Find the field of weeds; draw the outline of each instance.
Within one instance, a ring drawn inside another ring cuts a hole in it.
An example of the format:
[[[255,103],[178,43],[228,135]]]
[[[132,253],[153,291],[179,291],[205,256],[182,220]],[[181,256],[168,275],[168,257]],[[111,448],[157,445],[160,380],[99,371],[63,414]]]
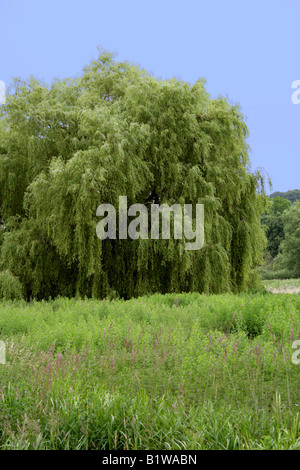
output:
[[[157,295],[124,301],[119,300],[105,301],[59,299],[49,302],[1,302],[0,307],[0,339],[5,343],[6,363],[0,365],[0,449],[98,449],[102,450],[161,449],[183,450],[210,449],[300,449],[300,366],[294,363],[292,343],[300,337],[300,295],[257,293],[255,294],[206,296],[197,294]]]

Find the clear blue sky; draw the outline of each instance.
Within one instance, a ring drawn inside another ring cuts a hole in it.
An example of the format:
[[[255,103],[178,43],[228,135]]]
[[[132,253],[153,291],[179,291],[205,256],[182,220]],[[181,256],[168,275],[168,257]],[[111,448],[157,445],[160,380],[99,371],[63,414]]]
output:
[[[50,83],[52,79],[78,75],[84,66],[97,56],[97,46],[118,53],[119,59],[138,64],[152,73],[156,77],[167,78],[176,77],[192,83],[199,78],[205,78],[210,96],[227,95],[231,101],[240,103],[250,131],[249,143],[252,149],[250,156],[252,169],[262,166],[272,179],[274,192],[300,188],[300,105],[292,104],[292,83],[300,78],[300,0],[294,0],[142,0],[84,0],[51,0],[0,0],[0,78],[8,86],[16,75],[25,79],[32,75]]]

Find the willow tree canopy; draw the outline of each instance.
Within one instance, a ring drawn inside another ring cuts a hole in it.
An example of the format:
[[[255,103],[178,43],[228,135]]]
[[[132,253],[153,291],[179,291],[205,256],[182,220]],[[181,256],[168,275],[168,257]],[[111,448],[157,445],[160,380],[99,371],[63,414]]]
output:
[[[111,54],[103,53],[85,69],[79,79],[55,80],[50,87],[32,78],[28,81],[15,80],[13,90],[0,110],[0,217],[5,223],[5,229],[0,230],[0,271],[8,271],[22,283],[26,297],[46,298],[58,295],[103,297],[113,292],[125,298],[154,292],[195,291],[211,293],[242,290],[251,284],[255,266],[260,262],[265,238],[260,222],[265,205],[264,184],[261,175],[250,171],[247,140],[248,130],[238,106],[230,105],[225,98],[211,99],[202,79],[192,85],[176,79],[158,80],[138,67],[116,61]],[[127,196],[129,204],[205,204],[205,246],[199,251],[186,251],[182,240],[101,240],[96,236],[97,206],[106,203],[118,207],[119,196]]]

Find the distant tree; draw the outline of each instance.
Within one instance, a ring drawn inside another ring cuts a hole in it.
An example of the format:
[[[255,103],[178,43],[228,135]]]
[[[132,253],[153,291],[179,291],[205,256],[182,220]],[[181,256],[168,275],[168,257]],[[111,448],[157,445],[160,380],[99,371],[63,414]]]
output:
[[[271,201],[270,207],[269,214],[273,216],[282,215],[284,211],[290,208],[291,204],[291,202],[287,199],[280,197],[274,197]]]
[[[270,198],[279,197],[289,200],[292,204],[293,203],[297,201],[300,201],[300,190],[296,189],[297,190],[292,190],[285,192],[275,192],[270,195]]]
[[[295,202],[288,211],[285,211],[282,216],[284,227],[284,231],[285,237],[280,246],[279,254],[274,261],[274,270],[286,270],[290,272],[292,277],[300,277],[300,202]]]
[[[284,239],[284,225],[283,221],[282,216],[285,210],[289,209],[291,204],[289,200],[277,196],[269,200],[268,209],[266,213],[262,216],[262,224],[267,227],[266,233],[267,241],[267,249],[273,259],[277,256],[280,244]]]

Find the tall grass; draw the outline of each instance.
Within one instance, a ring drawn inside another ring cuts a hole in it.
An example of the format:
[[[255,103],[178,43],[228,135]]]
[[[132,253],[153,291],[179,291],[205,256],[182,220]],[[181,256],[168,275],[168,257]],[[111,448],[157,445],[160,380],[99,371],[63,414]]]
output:
[[[261,294],[207,296],[196,294],[158,295],[125,301],[120,300],[104,301],[57,299],[53,301],[27,304],[22,301],[0,303],[0,339],[6,342],[7,364],[0,367],[0,449],[230,449],[300,449],[300,417],[299,366],[292,363],[292,342],[300,337],[300,296]]]

